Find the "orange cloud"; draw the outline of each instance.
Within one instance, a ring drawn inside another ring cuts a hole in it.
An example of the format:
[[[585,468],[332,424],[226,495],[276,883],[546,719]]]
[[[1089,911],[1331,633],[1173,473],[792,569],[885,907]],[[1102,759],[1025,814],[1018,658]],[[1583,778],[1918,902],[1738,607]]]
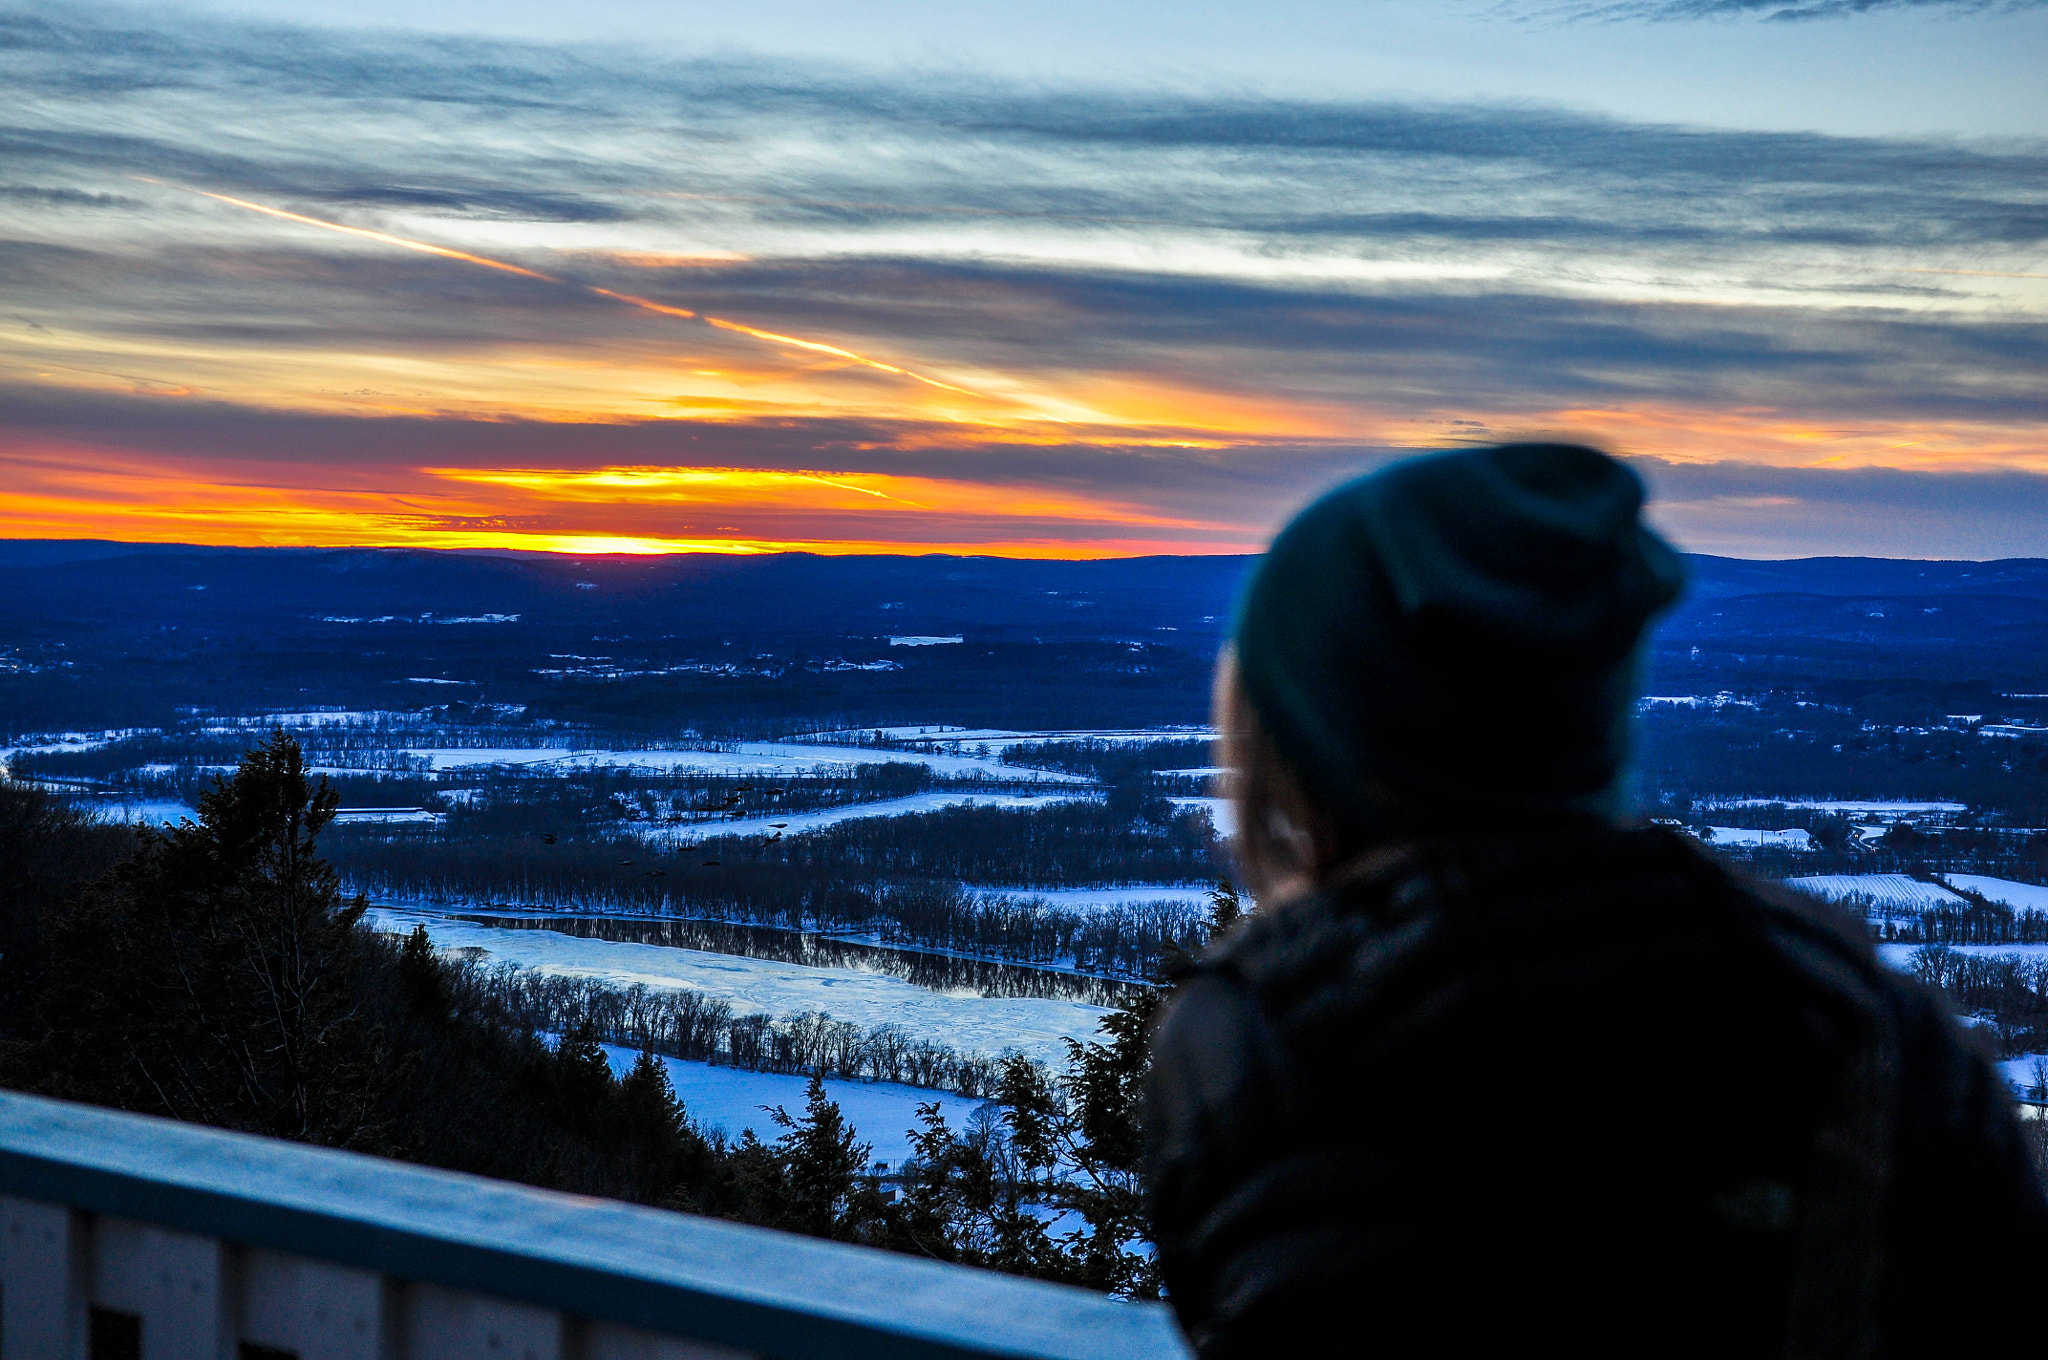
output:
[[[585,251],[587,258],[629,267],[655,269],[711,267],[749,262],[750,256],[735,251],[709,251],[684,253],[642,250]]]
[[[1483,427],[1485,438],[1509,437],[1533,431],[1560,431],[1619,452],[1648,455],[1679,462],[1743,462],[1782,467],[1892,468],[1927,471],[2048,471],[2048,432],[2038,422],[1969,420],[1860,420],[1767,407],[1731,408],[1644,403],[1627,407],[1557,409],[1489,420]],[[1440,438],[1446,424],[1418,422],[1409,439]]]
[[[522,468],[419,468],[377,473],[196,461],[174,468],[156,460],[73,447],[51,446],[0,457],[10,489],[0,493],[0,535],[24,537],[111,537],[123,540],[241,545],[504,547],[579,553],[948,552],[1072,558],[1171,552],[1242,552],[1255,542],[1256,529],[1160,514],[1145,507],[1038,489],[991,486],[962,480],[863,473],[716,468],[614,467],[574,471]]]
[[[924,477],[852,472],[787,471],[738,468],[670,468],[639,466],[570,471],[539,469],[421,469],[427,475],[460,483],[509,488],[555,504],[769,507],[782,514],[807,510],[854,509],[875,517],[923,513],[976,516],[994,521],[1028,519],[1227,532],[1230,526],[1173,518],[1128,505],[1036,488]]]

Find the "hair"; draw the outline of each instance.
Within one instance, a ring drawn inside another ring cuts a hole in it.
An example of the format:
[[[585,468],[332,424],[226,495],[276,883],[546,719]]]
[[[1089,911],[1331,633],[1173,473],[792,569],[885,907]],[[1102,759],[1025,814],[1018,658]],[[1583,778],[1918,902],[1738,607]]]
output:
[[[1219,656],[1213,698],[1213,712],[1221,754],[1220,764],[1229,770],[1225,792],[1238,816],[1232,854],[1235,865],[1256,899],[1277,900],[1321,884],[1381,839],[1369,827],[1317,804],[1305,791],[1301,780],[1269,736],[1239,678],[1233,650],[1227,646]],[[1392,806],[1391,794],[1370,784],[1366,790],[1375,806]]]

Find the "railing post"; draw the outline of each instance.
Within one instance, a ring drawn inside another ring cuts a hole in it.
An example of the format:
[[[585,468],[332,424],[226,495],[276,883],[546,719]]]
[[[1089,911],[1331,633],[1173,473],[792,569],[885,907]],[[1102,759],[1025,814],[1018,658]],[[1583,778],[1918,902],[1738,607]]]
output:
[[[388,1321],[384,1298],[389,1286],[374,1273],[262,1249],[249,1249],[238,1254],[241,1260],[238,1340],[291,1353],[301,1360],[381,1360]]]
[[[408,1286],[404,1292],[402,1335],[409,1360],[564,1360],[564,1328],[562,1316],[553,1310],[436,1286],[418,1284]]]
[[[660,1335],[614,1324],[585,1322],[571,1327],[568,1348],[569,1360],[760,1360],[752,1353],[710,1343]]]
[[[95,1221],[92,1246],[92,1303],[99,1307],[141,1318],[142,1355],[148,1360],[223,1360],[232,1342],[226,1250],[218,1240],[108,1216]]]
[[[85,1360],[88,1295],[87,1225],[83,1216],[66,1207],[0,1195],[0,1360],[48,1357],[58,1360]]]

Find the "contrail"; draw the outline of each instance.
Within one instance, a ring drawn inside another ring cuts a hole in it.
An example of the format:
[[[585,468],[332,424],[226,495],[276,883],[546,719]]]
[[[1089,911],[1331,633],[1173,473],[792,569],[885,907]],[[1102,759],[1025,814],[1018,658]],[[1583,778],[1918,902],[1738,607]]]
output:
[[[469,253],[372,230],[334,223],[229,196],[180,185],[169,185],[194,194],[266,215],[424,253],[461,261],[551,283],[562,283],[560,279],[512,264]],[[149,180],[161,184],[165,181]]]
[[[590,291],[625,303],[629,305],[661,314],[690,319],[699,319],[698,313],[687,309],[660,304],[638,296],[620,293],[592,285]]]
[[[830,354],[882,371],[909,377],[936,387],[969,395],[980,395],[893,365],[870,359],[836,346],[761,330],[728,320],[708,316],[703,318],[709,325],[770,342],[791,345],[809,350]]]
[[[572,286],[656,314],[700,321],[710,326],[766,342],[828,354],[883,373],[909,378],[940,389],[980,398],[982,394],[830,344],[776,333],[593,285],[573,285],[560,278],[492,258],[374,230],[345,225],[225,195],[144,176],[134,176],[139,180],[177,189],[271,217],[564,286]]]
[[[790,475],[798,479],[813,481],[840,489],[858,492],[875,497],[921,508],[928,508],[911,501],[868,488],[858,486],[809,473],[794,473]]]

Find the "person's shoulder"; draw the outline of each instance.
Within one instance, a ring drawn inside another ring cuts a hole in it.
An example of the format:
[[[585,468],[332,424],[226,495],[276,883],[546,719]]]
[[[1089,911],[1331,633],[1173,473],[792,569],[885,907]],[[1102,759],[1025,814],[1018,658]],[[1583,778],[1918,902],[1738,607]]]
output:
[[[1862,917],[1848,909],[1791,888],[1782,883],[1761,879],[1712,855],[1703,846],[1694,852],[1711,861],[1726,881],[1729,893],[1739,895],[1754,909],[1773,947],[1790,961],[1837,980],[1900,998],[1917,990],[1904,975],[1886,965],[1879,956]]]
[[[1648,948],[1662,931],[1693,941],[1736,931],[1817,989],[1844,993],[1867,1007],[1879,996],[1917,1008],[1922,989],[1880,960],[1860,919],[1838,907],[1754,876],[1683,834],[1665,827],[1576,824],[1535,835],[1478,836],[1391,848],[1363,860],[1316,891],[1257,908],[1196,958],[1193,973],[1228,979],[1281,1006],[1340,978],[1434,964],[1450,968],[1508,948],[1532,971],[1553,954],[1569,956],[1594,936],[1640,939]]]
[[[1196,957],[1191,976],[1224,980],[1257,998],[1263,1009],[1279,1015],[1333,987],[1353,988],[1364,974],[1387,973],[1413,957],[1433,937],[1440,894],[1435,862],[1421,847],[1401,846],[1374,855],[1315,890],[1259,906]]]
[[[1829,1000],[1837,1016],[1860,1026],[1875,1024],[1866,1040],[1897,1047],[1914,1056],[1907,1066],[1919,1074],[1918,1080],[1947,1080],[1940,1074],[1973,1073],[1989,1059],[1980,1036],[1964,1032],[1942,994],[1923,978],[1882,958],[1861,915],[1776,882],[1761,880],[1701,848],[1696,852],[1710,860],[1726,879],[1729,892],[1739,894],[1754,910],[1773,958],[1797,977],[1807,996]]]

